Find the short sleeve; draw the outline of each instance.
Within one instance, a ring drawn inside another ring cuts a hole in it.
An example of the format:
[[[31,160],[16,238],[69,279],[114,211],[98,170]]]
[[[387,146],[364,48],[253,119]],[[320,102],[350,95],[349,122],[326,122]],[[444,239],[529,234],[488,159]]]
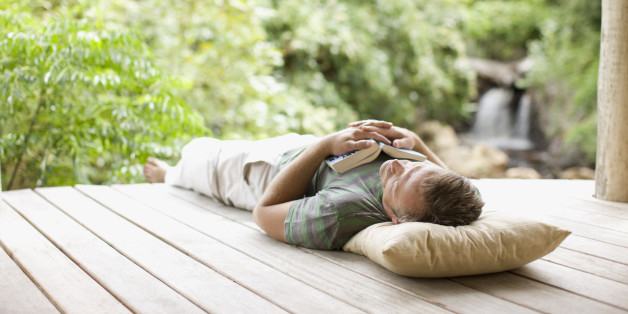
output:
[[[316,249],[324,249],[328,250],[341,248],[344,243],[337,243],[338,223],[338,219],[334,204],[327,191],[321,191],[313,196],[303,198],[294,202],[289,210],[284,223],[284,233],[287,243],[304,247]]]

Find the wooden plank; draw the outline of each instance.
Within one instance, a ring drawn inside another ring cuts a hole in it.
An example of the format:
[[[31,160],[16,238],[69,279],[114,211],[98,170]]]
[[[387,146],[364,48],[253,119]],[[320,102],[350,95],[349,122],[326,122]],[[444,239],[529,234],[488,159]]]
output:
[[[619,263],[594,256],[559,247],[553,252],[543,258],[543,260],[569,267],[625,284],[628,284],[628,265]]]
[[[193,191],[163,184],[151,184],[152,189],[156,189],[164,192],[165,193],[170,193],[186,201],[200,206],[211,212],[226,218],[240,223],[255,230],[262,231],[262,229],[252,220],[252,212],[247,210],[236,208],[219,203],[212,200],[206,196]],[[212,204],[209,206],[203,206],[203,204]]]
[[[473,308],[482,312],[490,312],[507,311],[511,313],[523,313],[532,311],[521,306],[464,286],[450,280],[426,279],[413,278],[397,275],[368,260],[368,258],[351,253],[334,251],[310,251],[312,253],[365,276],[392,286],[396,286],[421,297],[437,303],[455,312],[464,312],[468,310],[469,304],[473,304]],[[160,186],[171,193],[214,212],[227,215],[232,219],[247,226],[254,224],[251,215],[240,215],[243,211],[218,204],[195,192],[178,188],[166,186]],[[259,230],[256,224],[254,229]]]
[[[571,197],[555,196],[556,202],[560,202],[561,205],[566,208],[571,208],[588,213],[601,215],[618,219],[628,220],[628,206],[617,206],[621,203],[616,203],[598,200],[591,197]]]
[[[557,297],[565,302],[574,302],[586,309],[607,309],[611,311],[616,310],[617,308],[570,293],[557,288],[546,285],[518,276],[514,276],[503,272],[501,280],[508,283],[504,287],[510,286],[529,287],[529,289],[539,289],[546,295],[552,297]],[[503,301],[500,303],[513,303],[536,310],[542,310],[546,306],[537,304],[540,300],[532,298],[528,298],[526,294],[505,294],[491,293],[491,283],[489,282],[476,281],[470,280],[474,283],[471,287],[490,293],[493,299],[502,298],[508,301]],[[468,303],[463,305],[455,303],[451,303],[451,300],[444,300],[438,303],[444,304],[447,308],[468,305]],[[439,291],[435,294],[442,294],[441,299],[454,295],[449,291]],[[437,301],[433,298],[439,298],[433,295],[425,296],[425,290],[421,293],[428,299],[432,301]],[[171,193],[179,193],[185,197],[188,193],[183,193],[178,189],[174,190],[170,189]],[[327,255],[332,253],[328,253],[316,251],[317,255]],[[398,286],[400,280],[393,279],[394,285]],[[206,205],[209,209],[212,203],[210,200]],[[342,265],[346,267],[344,260]],[[452,280],[458,282],[456,278]],[[551,298],[545,300],[549,302]],[[409,287],[403,287],[405,290]],[[417,287],[414,287],[416,293]],[[243,218],[248,220],[249,218]]]
[[[136,201],[121,193],[105,186],[80,186],[76,188],[85,194],[173,246],[211,268],[287,310],[291,312],[312,312],[316,313],[337,311],[345,313],[360,312],[356,308],[282,273],[255,260],[236,250]],[[156,191],[152,190],[144,197],[152,197]],[[295,295],[307,296],[307,298],[294,297]],[[117,188],[124,190],[124,185]]]
[[[557,182],[549,180],[532,181],[520,180],[496,180],[488,181],[480,180],[481,190],[486,192],[487,203],[491,202],[489,208],[505,211],[549,222],[571,230],[575,232],[560,245],[568,250],[559,249],[542,260],[534,262],[513,272],[523,276],[610,304],[619,308],[626,309],[625,301],[617,301],[617,294],[628,294],[626,288],[628,253],[626,235],[628,228],[628,220],[617,216],[616,209],[606,207],[606,213],[595,213],[594,208],[599,204],[579,200],[570,187],[578,185],[582,195],[583,182]]]
[[[524,200],[508,207],[520,211],[524,207],[528,210],[537,213],[544,213],[553,217],[566,218],[584,224],[612,230],[618,232],[623,233],[624,236],[628,235],[628,219],[619,217],[623,215],[608,215],[585,209],[589,206],[595,206],[595,204],[587,203],[581,200],[570,199],[548,196],[544,196],[540,204],[533,200]]]
[[[545,205],[546,201],[551,198],[542,196],[536,197],[530,197],[531,192],[527,191],[522,188],[514,188],[508,184],[503,183],[498,186],[481,186],[486,203],[485,210],[493,210],[505,212],[547,222],[572,231],[574,234],[607,243],[624,247],[628,247],[628,238],[625,232],[622,232],[603,227],[592,225],[586,222],[582,222],[571,219],[568,213],[563,216],[552,213],[560,206],[549,206]]]
[[[206,311],[212,312],[279,312],[281,309],[205,266],[146,232],[140,228],[117,215],[76,190],[68,187],[38,189],[37,192],[117,250],[122,254]],[[245,302],[234,302],[234,300],[248,300]]]
[[[590,210],[593,208],[600,208],[595,204],[581,200],[548,196],[543,198],[543,202],[542,206],[536,207],[533,210],[537,212],[545,212],[553,216],[562,217],[569,217],[569,219],[588,224],[621,232],[628,234],[628,218],[622,216],[628,215],[628,210],[618,213],[606,214],[599,211]]]
[[[87,313],[97,309],[105,313],[129,313],[131,312],[59,250],[9,206],[1,206],[0,211],[0,242],[13,259],[26,273],[44,292],[60,311],[67,313]],[[2,192],[5,200],[10,199],[10,195],[17,192]]]
[[[537,312],[517,304],[516,304],[465,286],[448,279],[434,279],[414,278],[398,275],[382,267],[371,261],[366,257],[348,252],[338,251],[318,251],[314,254],[319,255],[353,271],[363,274],[363,275],[421,296],[434,302],[441,304],[446,308],[454,312],[468,312],[471,307],[474,312],[483,313],[524,313]]]
[[[124,192],[131,196],[197,230],[226,244],[261,262],[274,268],[289,276],[293,277],[367,312],[386,312],[403,313],[428,312],[445,312],[442,308],[403,290],[385,285],[355,273],[328,261],[283,243],[274,240],[262,233],[231,220],[218,216],[210,211],[188,203],[182,202],[180,198],[168,194],[160,193],[149,185],[124,185]],[[144,193],[135,193],[134,190],[146,189],[155,191],[146,198]],[[206,198],[213,206],[217,204]],[[360,287],[358,291],[349,287]]]
[[[522,280],[522,277],[509,273],[498,273],[488,275],[454,278],[455,281],[474,288],[515,303],[525,305],[540,312],[555,313],[625,313],[624,310],[602,303],[553,287],[531,280]]]
[[[520,210],[546,212],[557,217],[568,217],[579,222],[588,223],[626,233],[628,229],[626,225],[628,218],[628,204],[601,200],[593,197],[594,180],[523,180],[501,179],[481,179],[475,181],[482,191],[487,193],[487,198],[504,200],[509,203],[502,202],[503,207],[510,207],[517,204],[536,204],[533,206],[525,205],[525,209],[519,206]]]
[[[100,239],[29,189],[7,195],[7,200],[11,202],[18,212],[27,219],[51,241],[93,278],[103,286],[119,300],[134,312],[153,313],[190,313],[203,312],[202,310],[144,270],[130,261]]]
[[[535,196],[530,200],[547,199],[554,200],[567,208],[571,207],[590,212],[619,218],[628,219],[628,204],[601,200],[593,197],[594,184],[594,180],[524,180],[502,179],[480,179],[475,181],[482,191],[486,190],[488,194],[494,191],[502,191],[519,196],[523,195],[530,196]]]
[[[574,269],[563,266],[543,260],[537,260],[513,271],[515,274],[557,287],[588,298],[614,306],[621,309],[628,311],[628,285]]]
[[[0,281],[0,313],[60,313],[47,298],[12,260],[2,248],[0,248],[0,278],[3,278]],[[0,200],[0,207],[5,206]]]
[[[612,261],[626,265],[628,265],[628,248],[602,242],[572,234],[565,239],[561,244],[560,247],[567,249],[594,256],[602,259],[606,259]]]

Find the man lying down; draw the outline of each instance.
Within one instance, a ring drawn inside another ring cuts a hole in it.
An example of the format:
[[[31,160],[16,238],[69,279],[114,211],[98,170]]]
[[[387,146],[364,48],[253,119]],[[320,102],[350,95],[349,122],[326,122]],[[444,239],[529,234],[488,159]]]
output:
[[[149,158],[144,167],[145,180],[154,183],[161,182],[194,190],[225,204],[253,211],[253,219],[266,233],[276,240],[314,249],[340,249],[354,234],[375,223],[391,221],[395,224],[414,221],[427,222],[451,226],[465,225],[474,221],[480,216],[484,203],[476,187],[466,178],[450,170],[425,144],[416,133],[383,121],[365,120],[348,124],[348,128],[321,138],[310,135],[291,134],[269,139],[254,141],[222,141],[211,138],[198,138],[183,147],[181,159],[174,168],[155,158]],[[373,161],[339,174],[323,161],[329,156],[342,154],[376,145],[371,139],[400,148],[412,149],[428,157],[424,162],[392,159],[383,153]]]

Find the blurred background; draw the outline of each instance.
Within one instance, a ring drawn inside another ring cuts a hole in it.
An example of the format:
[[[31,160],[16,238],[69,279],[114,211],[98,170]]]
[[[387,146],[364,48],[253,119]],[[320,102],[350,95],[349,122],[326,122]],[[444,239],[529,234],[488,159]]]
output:
[[[55,185],[129,183],[142,181],[141,166],[150,155],[175,163],[181,147],[193,137],[212,136],[223,139],[260,139],[292,132],[322,135],[345,127],[348,122],[360,119],[382,119],[416,131],[455,170],[470,177],[553,178],[593,178],[596,144],[596,90],[600,36],[601,1],[575,0],[466,0],[342,1],[114,0],[0,0],[0,161],[3,190]]]

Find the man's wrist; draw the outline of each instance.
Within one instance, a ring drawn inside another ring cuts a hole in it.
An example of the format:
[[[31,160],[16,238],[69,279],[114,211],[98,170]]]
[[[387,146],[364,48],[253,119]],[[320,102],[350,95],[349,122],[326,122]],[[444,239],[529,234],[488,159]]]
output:
[[[320,154],[323,158],[323,159],[329,156],[333,155],[333,144],[334,134],[330,134],[328,135],[323,137],[314,143],[313,148],[318,152],[320,152]]]

